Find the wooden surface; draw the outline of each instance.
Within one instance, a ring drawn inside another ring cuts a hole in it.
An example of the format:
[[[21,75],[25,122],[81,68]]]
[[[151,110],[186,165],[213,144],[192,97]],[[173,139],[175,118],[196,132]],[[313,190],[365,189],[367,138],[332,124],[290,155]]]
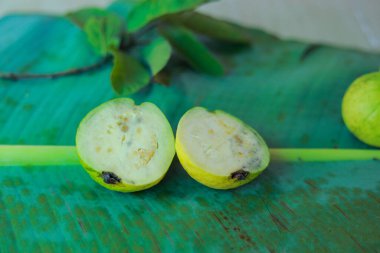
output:
[[[81,167],[1,167],[0,175],[0,252],[270,252],[378,252],[380,248],[380,174],[378,161],[354,162],[271,164],[267,170],[252,183],[238,189],[229,191],[212,190],[197,183],[190,178],[175,159],[165,179],[156,187],[139,193],[123,194],[109,191],[94,183]],[[357,140],[346,130],[340,115],[340,103],[345,90],[358,75],[379,69],[380,56],[327,47],[319,48],[302,57],[309,45],[278,40],[254,30],[255,42],[251,48],[242,49],[225,47],[218,54],[229,70],[225,77],[216,78],[178,69],[170,86],[151,85],[132,97],[138,102],[151,101],[157,104],[169,118],[174,130],[181,115],[191,106],[200,105],[213,109],[222,109],[239,117],[259,131],[271,147],[369,148]],[[87,112],[97,105],[114,97],[109,83],[110,65],[90,73],[51,80],[10,81],[0,80],[0,142],[4,144],[48,144],[73,145],[77,125]],[[8,16],[0,20],[0,70],[5,71],[22,71],[38,73],[65,69],[90,64],[97,60],[80,31],[63,19],[40,16]]]

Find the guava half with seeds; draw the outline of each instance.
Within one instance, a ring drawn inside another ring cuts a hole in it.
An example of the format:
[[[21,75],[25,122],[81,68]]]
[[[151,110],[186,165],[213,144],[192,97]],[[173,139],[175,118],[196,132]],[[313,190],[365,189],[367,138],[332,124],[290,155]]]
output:
[[[80,124],[77,131],[76,138],[77,151],[82,164],[85,169],[94,181],[111,190],[123,192],[130,192],[142,190],[149,188],[159,183],[166,173],[171,163],[175,153],[174,138],[172,129],[167,119],[157,106],[148,102],[136,105],[132,99],[126,98],[119,98],[107,102],[97,107],[87,114]]]
[[[380,72],[375,72],[366,74],[360,77],[353,82],[345,93],[342,104],[342,113],[343,119],[347,127],[350,131],[353,134],[360,140],[365,143],[376,147],[380,147]]]
[[[264,140],[254,129],[228,113],[218,110],[211,112],[204,108],[200,107],[195,107],[186,112],[180,120],[177,130],[175,146],[178,158],[183,167],[191,177],[200,183],[212,188],[219,189],[230,189],[238,187],[251,181],[255,178],[268,166],[270,158],[269,150]]]

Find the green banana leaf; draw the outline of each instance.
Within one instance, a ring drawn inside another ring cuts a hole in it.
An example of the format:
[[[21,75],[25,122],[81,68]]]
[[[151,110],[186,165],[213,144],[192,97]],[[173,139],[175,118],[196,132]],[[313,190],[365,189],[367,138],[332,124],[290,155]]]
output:
[[[351,162],[271,164],[267,170],[252,183],[232,191],[219,191],[206,188],[190,178],[175,159],[165,179],[154,188],[139,193],[125,194],[109,191],[94,183],[81,167],[0,167],[0,252],[324,252],[376,252],[379,248],[380,178],[379,161]],[[271,147],[355,148],[368,148],[349,133],[343,124],[340,113],[341,100],[345,90],[356,77],[379,68],[380,56],[351,50],[322,46],[311,50],[308,44],[280,40],[256,30],[251,30],[256,43],[250,48],[215,46],[219,56],[226,68],[227,75],[219,77],[203,75],[188,69],[177,69],[169,86],[151,85],[132,96],[138,102],[151,101],[157,104],[167,116],[174,130],[180,117],[190,107],[200,105],[212,109],[222,109],[239,117],[260,132]],[[111,64],[84,74],[53,79],[27,80],[0,80],[0,143],[7,144],[74,145],[75,130],[80,121],[92,108],[114,97],[110,82]],[[64,19],[44,16],[4,16],[0,21],[0,69],[4,72],[46,73],[89,65],[101,59],[92,50],[83,33],[74,25]]]

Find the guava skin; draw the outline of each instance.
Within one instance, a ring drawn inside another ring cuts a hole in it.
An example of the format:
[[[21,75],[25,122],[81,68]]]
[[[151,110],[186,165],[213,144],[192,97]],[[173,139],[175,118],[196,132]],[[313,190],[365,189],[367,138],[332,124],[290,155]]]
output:
[[[351,133],[363,142],[371,146],[380,147],[380,72],[372,72],[364,75],[356,79],[349,87],[344,96],[342,104],[342,114],[344,122]]]

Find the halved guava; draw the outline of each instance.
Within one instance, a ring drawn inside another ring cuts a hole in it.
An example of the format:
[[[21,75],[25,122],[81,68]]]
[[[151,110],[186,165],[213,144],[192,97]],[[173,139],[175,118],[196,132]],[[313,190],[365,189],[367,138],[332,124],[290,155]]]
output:
[[[151,103],[147,102],[137,106],[132,99],[124,98],[119,98],[107,102],[90,111],[81,122],[77,130],[76,141],[77,151],[83,166],[92,178],[98,183],[111,190],[126,192],[131,192],[146,189],[155,185],[163,178],[171,163],[175,153],[173,131],[167,119],[157,106]]]
[[[253,129],[238,119],[229,114],[219,110],[211,112],[201,107],[196,107],[186,112],[181,119],[178,126],[176,136],[176,147],[177,155],[182,165],[191,177],[203,184],[209,187],[217,189],[229,189],[238,187],[251,181],[255,178],[268,166],[270,157],[268,148],[262,137]]]

